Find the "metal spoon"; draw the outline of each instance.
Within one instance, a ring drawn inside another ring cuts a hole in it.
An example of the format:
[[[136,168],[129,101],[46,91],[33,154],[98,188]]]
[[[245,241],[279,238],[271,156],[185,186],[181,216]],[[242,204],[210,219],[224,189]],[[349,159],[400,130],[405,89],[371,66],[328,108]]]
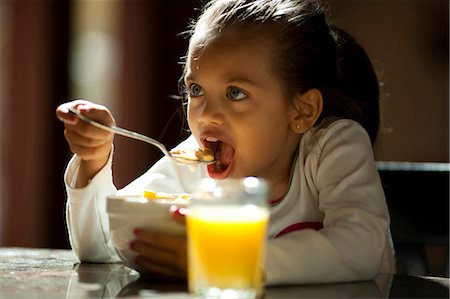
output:
[[[204,163],[208,164],[215,163],[215,159],[209,160],[199,158],[194,155],[187,157],[177,154],[170,152],[163,144],[156,140],[152,138],[136,132],[112,125],[113,126],[108,126],[93,120],[90,118],[80,113],[79,111],[72,107],[68,107],[69,111],[74,114],[81,120],[91,125],[104,130],[123,136],[133,139],[145,142],[151,144],[155,146],[165,155],[171,158],[180,164],[191,165],[197,163]]]

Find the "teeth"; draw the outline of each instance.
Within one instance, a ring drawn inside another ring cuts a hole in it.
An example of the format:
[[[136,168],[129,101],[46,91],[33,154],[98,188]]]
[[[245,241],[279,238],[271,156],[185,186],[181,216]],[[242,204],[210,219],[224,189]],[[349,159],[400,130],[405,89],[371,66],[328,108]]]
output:
[[[211,137],[206,137],[206,140],[209,142],[216,142],[219,140],[217,138]]]

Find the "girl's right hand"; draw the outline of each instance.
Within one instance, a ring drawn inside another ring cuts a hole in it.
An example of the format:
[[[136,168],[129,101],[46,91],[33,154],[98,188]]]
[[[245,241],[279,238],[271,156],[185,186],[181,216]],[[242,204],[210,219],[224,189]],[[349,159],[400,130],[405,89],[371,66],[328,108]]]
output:
[[[114,118],[106,107],[83,100],[76,100],[59,105],[56,110],[56,117],[63,122],[65,127],[64,135],[72,152],[81,158],[80,168],[78,172],[76,187],[79,188],[86,186],[96,173],[102,169],[107,162],[112,148],[113,137],[112,133],[95,127],[85,122],[80,120],[68,110],[68,107],[73,107],[88,117],[99,122],[109,126],[115,124]]]

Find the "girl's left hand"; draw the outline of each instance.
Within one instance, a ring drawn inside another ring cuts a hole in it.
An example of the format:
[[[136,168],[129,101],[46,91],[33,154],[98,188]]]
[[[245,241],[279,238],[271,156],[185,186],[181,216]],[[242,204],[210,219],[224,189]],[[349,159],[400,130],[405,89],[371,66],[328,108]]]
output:
[[[172,235],[147,230],[137,229],[134,232],[136,239],[130,243],[130,248],[138,254],[134,262],[137,266],[141,268],[149,274],[158,277],[168,279],[185,280],[187,277],[187,245],[186,236]],[[174,205],[170,209],[170,213],[174,220],[185,225],[185,211]]]
[[[186,236],[171,235],[147,230],[137,229],[134,232],[136,239],[130,243],[130,248],[138,254],[134,261],[136,265],[152,276],[167,279],[185,280],[187,276],[187,253]]]

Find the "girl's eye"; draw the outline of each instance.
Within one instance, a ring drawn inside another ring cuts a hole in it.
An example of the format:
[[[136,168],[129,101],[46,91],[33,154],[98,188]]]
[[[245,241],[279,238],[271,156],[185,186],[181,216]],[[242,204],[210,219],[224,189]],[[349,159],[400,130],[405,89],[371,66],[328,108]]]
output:
[[[190,85],[189,90],[189,95],[192,97],[198,97],[204,95],[204,92],[201,86],[197,84],[194,83]]]
[[[235,87],[230,87],[227,91],[227,96],[232,99],[235,100],[242,100],[246,98],[247,98],[247,94],[243,92],[239,89]]]

